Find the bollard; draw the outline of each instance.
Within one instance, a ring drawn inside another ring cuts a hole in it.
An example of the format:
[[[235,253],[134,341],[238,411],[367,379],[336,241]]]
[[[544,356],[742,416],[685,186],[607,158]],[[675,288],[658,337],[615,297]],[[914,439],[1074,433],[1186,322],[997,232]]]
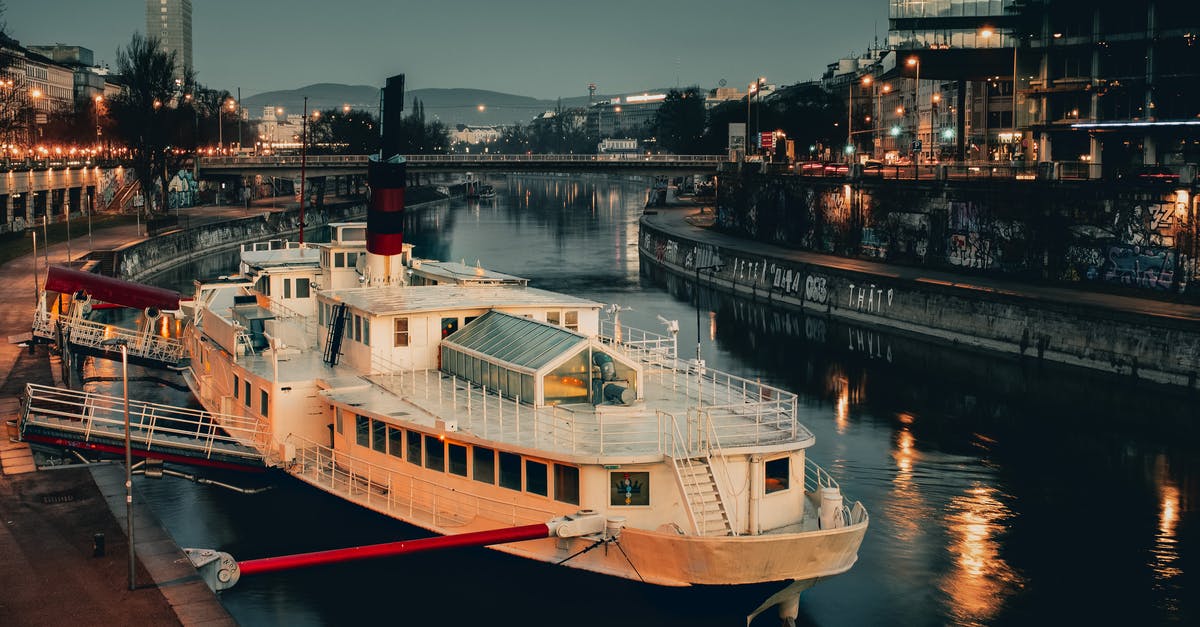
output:
[[[94,533],[93,538],[93,557],[101,557],[105,556],[105,548],[106,542],[104,533]]]

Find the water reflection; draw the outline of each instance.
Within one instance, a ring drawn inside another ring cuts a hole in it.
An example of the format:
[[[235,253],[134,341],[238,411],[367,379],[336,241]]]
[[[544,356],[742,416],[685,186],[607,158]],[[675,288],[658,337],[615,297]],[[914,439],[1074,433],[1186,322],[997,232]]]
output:
[[[944,522],[949,538],[947,549],[953,559],[954,566],[939,583],[939,587],[948,597],[952,614],[957,624],[974,625],[988,624],[1005,604],[1007,598],[1020,589],[1024,582],[1000,555],[1001,542],[1011,511],[1002,501],[1003,496],[993,487],[976,483],[964,493],[951,499],[944,516]]]
[[[1161,603],[1164,609],[1173,610],[1178,609],[1178,587],[1184,571],[1181,567],[1181,559],[1178,532],[1182,504],[1183,493],[1171,477],[1167,458],[1161,453],[1154,458],[1154,480],[1157,485],[1159,496],[1158,524],[1151,552],[1152,559],[1151,566],[1157,580],[1156,587],[1164,593]]]

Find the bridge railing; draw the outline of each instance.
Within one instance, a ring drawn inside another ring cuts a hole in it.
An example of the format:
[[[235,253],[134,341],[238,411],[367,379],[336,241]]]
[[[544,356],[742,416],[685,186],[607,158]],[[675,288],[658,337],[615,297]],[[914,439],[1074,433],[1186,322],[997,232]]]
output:
[[[489,164],[518,163],[640,163],[686,165],[713,165],[729,160],[726,155],[656,155],[634,154],[469,154],[435,154],[431,155],[410,155],[405,157],[410,164]],[[205,157],[200,160],[200,167],[215,167],[222,168],[299,166],[303,160],[300,156],[283,155],[279,156],[241,156]],[[322,155],[303,158],[307,166],[364,165],[369,157],[365,155]]]

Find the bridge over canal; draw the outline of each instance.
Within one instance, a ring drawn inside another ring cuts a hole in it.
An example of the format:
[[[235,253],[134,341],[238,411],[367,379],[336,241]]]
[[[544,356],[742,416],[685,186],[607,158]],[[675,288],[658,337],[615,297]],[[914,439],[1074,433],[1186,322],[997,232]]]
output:
[[[619,154],[579,155],[533,154],[523,155],[501,154],[453,154],[449,155],[406,155],[408,172],[414,173],[493,172],[606,172],[626,174],[643,174],[678,175],[715,173],[721,163],[728,163],[728,157],[723,155],[629,155]],[[201,178],[213,178],[221,175],[279,177],[299,176],[303,157],[289,156],[245,156],[200,158],[196,171]],[[368,155],[307,156],[303,161],[307,177],[365,175]]]

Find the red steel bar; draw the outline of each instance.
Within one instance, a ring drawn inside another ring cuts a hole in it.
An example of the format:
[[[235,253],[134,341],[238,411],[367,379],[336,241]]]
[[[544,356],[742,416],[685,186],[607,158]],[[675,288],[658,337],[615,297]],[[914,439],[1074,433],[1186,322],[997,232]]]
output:
[[[85,291],[97,300],[138,309],[155,308],[162,310],[179,310],[180,295],[175,291],[52,265],[47,272],[45,290],[68,294],[72,294],[78,291]]]
[[[483,546],[550,537],[550,528],[545,522],[531,525],[388,543],[242,561],[238,563],[241,575],[250,575],[327,564],[421,552],[469,546]]]

